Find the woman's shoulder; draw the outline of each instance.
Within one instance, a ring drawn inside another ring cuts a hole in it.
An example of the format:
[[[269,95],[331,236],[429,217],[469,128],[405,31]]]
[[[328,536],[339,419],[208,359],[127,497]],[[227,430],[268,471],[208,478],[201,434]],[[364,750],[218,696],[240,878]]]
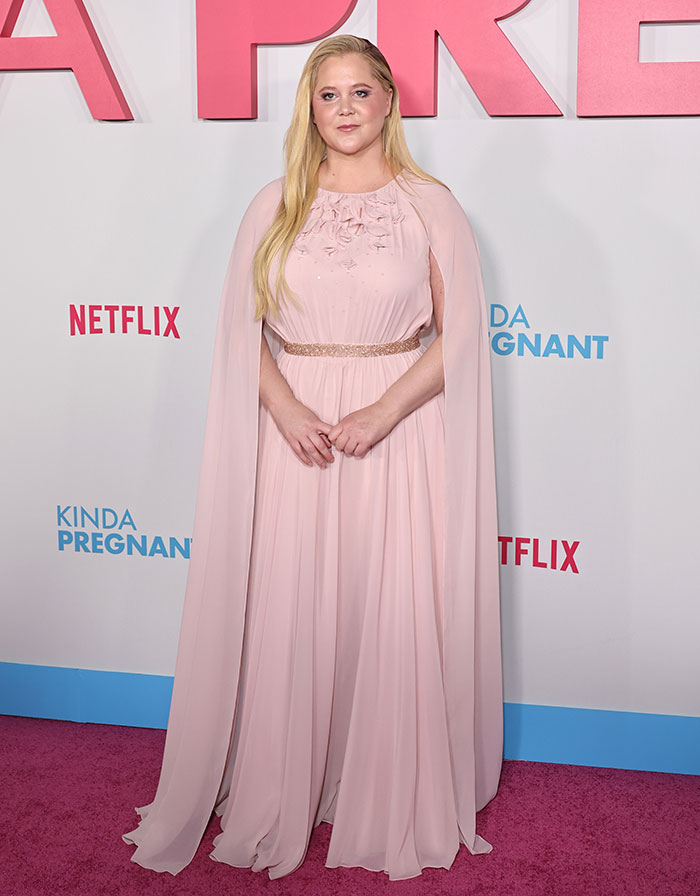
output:
[[[450,189],[444,183],[424,179],[410,172],[403,172],[398,178],[403,181],[408,198],[413,200],[420,208],[421,213],[427,217],[435,217],[439,219],[446,217],[452,220],[456,217],[462,220],[466,219],[466,215],[462,206]]]
[[[398,176],[397,180],[404,183],[408,187],[427,194],[433,193],[438,194],[447,194],[451,195],[449,188],[437,179],[431,180],[426,177],[421,177],[405,168]]]
[[[284,181],[284,177],[279,177],[260,188],[249,204],[247,213],[254,212],[263,212],[271,207],[276,208],[282,196]]]
[[[239,233],[247,233],[252,234],[254,238],[259,240],[272,223],[282,195],[282,178],[278,178],[259,189],[247,206],[241,220]]]

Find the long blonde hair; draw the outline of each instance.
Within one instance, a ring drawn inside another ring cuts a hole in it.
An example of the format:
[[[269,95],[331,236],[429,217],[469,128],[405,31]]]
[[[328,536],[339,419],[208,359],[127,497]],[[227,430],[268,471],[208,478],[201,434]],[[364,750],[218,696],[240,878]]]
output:
[[[337,35],[326,39],[315,47],[304,66],[297,89],[292,119],[284,141],[286,172],[282,199],[271,225],[258,246],[253,261],[253,271],[256,300],[256,320],[278,311],[282,298],[294,299],[284,274],[285,264],[293,243],[309,212],[318,188],[318,169],[325,156],[325,144],[312,121],[312,98],[320,65],[330,57],[358,54],[367,60],[372,73],[385,91],[392,90],[391,106],[382,130],[382,143],[388,165],[394,178],[401,172],[411,173],[421,180],[440,183],[420,168],[412,158],[405,139],[400,111],[398,90],[388,63],[377,47],[368,40],[351,35]],[[279,261],[274,291],[269,286],[271,266],[278,255]]]

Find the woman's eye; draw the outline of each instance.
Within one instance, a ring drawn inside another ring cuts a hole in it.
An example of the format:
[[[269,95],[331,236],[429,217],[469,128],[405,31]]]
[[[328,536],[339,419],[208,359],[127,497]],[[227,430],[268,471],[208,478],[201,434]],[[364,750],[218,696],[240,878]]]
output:
[[[322,100],[328,100],[333,99],[334,95],[333,93],[329,92],[325,92],[320,95]]]
[[[369,94],[368,90],[360,89],[356,91],[356,95],[360,96],[362,98],[367,97]]]

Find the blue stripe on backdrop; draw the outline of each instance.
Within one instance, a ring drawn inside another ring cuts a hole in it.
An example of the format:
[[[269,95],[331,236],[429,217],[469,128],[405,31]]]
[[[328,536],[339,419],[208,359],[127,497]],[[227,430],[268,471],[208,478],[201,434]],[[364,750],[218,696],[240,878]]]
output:
[[[504,706],[505,735],[504,758],[576,765],[645,770],[700,775],[700,718],[696,717],[508,703]]]
[[[172,676],[163,676],[33,665],[0,663],[0,714],[154,728],[166,728],[173,681]]]
[[[506,703],[505,708],[505,758],[509,759],[681,773],[700,775],[700,718],[692,717]],[[0,663],[0,714],[154,728],[166,728],[172,685],[172,677],[6,663]]]

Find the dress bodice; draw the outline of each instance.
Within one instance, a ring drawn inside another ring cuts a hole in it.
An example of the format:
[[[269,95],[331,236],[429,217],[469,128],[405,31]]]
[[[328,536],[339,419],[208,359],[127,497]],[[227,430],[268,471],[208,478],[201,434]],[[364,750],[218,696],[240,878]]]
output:
[[[431,321],[432,300],[430,291],[428,241],[424,227],[406,193],[394,180],[375,191],[353,194],[319,190],[286,262],[286,278],[298,301],[298,308],[290,301],[283,301],[279,315],[267,322],[284,339],[295,342],[348,343],[377,343],[406,339]]]

